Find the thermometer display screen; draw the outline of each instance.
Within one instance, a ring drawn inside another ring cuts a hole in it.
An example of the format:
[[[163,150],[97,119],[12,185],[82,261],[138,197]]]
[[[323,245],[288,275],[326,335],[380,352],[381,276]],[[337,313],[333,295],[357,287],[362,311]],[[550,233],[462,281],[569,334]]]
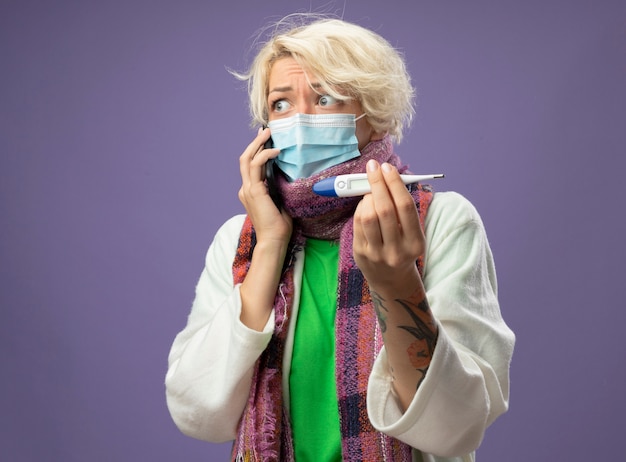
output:
[[[352,189],[358,189],[367,188],[369,187],[369,183],[367,179],[353,179],[349,181],[349,187]]]

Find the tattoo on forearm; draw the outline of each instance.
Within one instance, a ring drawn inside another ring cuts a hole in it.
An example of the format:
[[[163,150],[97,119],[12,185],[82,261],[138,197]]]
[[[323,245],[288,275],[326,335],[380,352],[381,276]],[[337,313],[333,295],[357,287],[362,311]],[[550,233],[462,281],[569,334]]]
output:
[[[376,292],[372,291],[371,294],[373,304],[378,320],[381,331],[384,334],[387,330],[386,319],[386,315],[382,311],[388,312],[387,308],[384,305],[384,299]]]
[[[419,302],[412,300],[396,299],[395,302],[399,304],[407,313],[413,322],[413,325],[400,325],[397,327],[412,335],[416,340],[409,345],[407,352],[410,363],[421,376],[417,384],[417,389],[424,379],[433,355],[438,335],[438,329],[433,317],[426,299],[422,298]],[[378,292],[371,291],[372,303],[376,313],[381,330],[384,335],[387,331],[387,317],[389,313],[389,309],[386,305],[386,301]]]
[[[414,326],[406,326],[402,325],[398,327],[408,332],[416,338],[427,349],[424,353],[430,357],[434,351],[437,335],[437,328],[432,317],[428,303],[425,299],[417,303],[406,300],[395,299],[402,306],[414,322]]]
[[[424,379],[434,352],[438,334],[438,328],[432,316],[426,298],[417,303],[409,300],[404,300],[396,299],[396,302],[400,304],[410,316],[415,325],[400,325],[399,328],[405,330],[417,339],[408,347],[407,352],[411,364],[421,373],[421,377],[418,382],[417,387],[421,384]]]

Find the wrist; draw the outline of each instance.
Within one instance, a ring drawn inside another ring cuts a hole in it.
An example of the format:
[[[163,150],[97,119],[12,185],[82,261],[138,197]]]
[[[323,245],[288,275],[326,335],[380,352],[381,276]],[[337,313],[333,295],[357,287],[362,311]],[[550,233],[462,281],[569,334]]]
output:
[[[366,278],[371,291],[374,291],[386,299],[402,299],[411,297],[417,295],[425,295],[425,291],[421,277],[416,266],[414,266],[403,271],[389,271],[379,272],[379,277],[374,277]]]

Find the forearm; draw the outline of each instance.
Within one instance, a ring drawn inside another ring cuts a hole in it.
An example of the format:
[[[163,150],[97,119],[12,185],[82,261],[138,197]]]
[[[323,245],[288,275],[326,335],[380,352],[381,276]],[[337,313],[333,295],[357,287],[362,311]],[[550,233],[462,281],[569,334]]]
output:
[[[262,243],[258,242],[254,249],[250,267],[240,289],[242,303],[241,316],[241,322],[248,327],[257,331],[261,331],[267,323],[273,308],[275,298],[287,249],[287,243],[279,242]]]
[[[438,334],[438,328],[429,306],[423,284],[416,269],[404,278],[396,279],[396,284],[370,288],[374,307],[376,311],[388,357],[390,373],[393,379],[393,387],[403,410],[407,409],[420,385],[425,377],[433,356]]]
[[[496,293],[496,280],[492,257],[479,216],[468,201],[456,193],[437,193],[429,209],[425,229],[426,240],[429,244],[424,259],[423,283],[427,293],[427,300],[436,318],[439,328],[436,347],[426,375],[408,409],[401,409],[399,402],[393,395],[386,344],[376,361],[368,389],[368,412],[374,427],[424,452],[444,456],[456,456],[469,453],[477,448],[488,425],[508,408],[509,384],[508,373],[515,337],[502,319]]]

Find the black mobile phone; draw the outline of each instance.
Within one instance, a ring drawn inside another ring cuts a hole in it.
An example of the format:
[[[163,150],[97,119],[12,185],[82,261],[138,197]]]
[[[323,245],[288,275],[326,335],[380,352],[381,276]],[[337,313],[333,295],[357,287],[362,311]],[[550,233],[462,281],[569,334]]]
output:
[[[282,202],[281,198],[280,193],[276,185],[275,180],[276,176],[280,174],[277,166],[273,158],[267,161],[265,166],[266,170],[266,181],[268,189],[269,194],[277,208],[280,210],[282,207]],[[264,149],[273,148],[273,142],[271,136],[264,145]]]

